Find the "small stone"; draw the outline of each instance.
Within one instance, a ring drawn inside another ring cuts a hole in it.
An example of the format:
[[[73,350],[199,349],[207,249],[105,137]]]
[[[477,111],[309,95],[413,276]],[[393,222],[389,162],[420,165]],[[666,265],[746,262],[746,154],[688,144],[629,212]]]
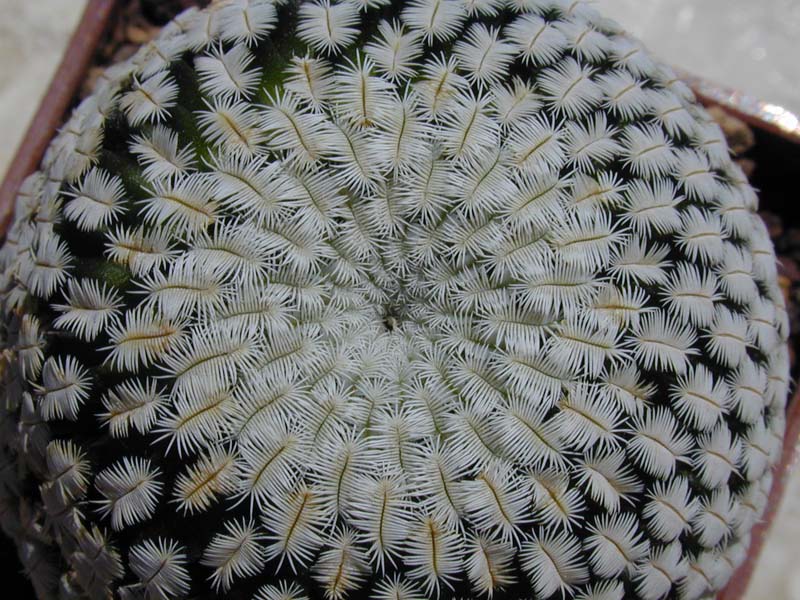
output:
[[[79,91],[80,98],[84,98],[91,94],[95,87],[97,80],[101,77],[105,70],[105,67],[93,66],[88,71],[85,79],[82,84],[80,92]]]
[[[770,237],[773,241],[782,236],[784,230],[781,218],[777,215],[768,211],[759,211],[759,216],[761,217],[767,228]]]
[[[127,41],[133,44],[144,44],[152,40],[157,35],[161,28],[135,24],[133,25],[128,25],[125,29],[125,37]]]
[[[717,106],[712,106],[707,110],[712,117],[720,126],[732,151],[736,155],[740,155],[751,149],[755,143],[755,136],[753,132],[746,123]]]
[[[745,175],[749,180],[754,175],[756,168],[756,163],[754,160],[747,158],[741,158],[734,161],[739,165]]]
[[[792,283],[788,276],[780,274],[777,279],[778,284],[782,292],[785,304],[788,305],[791,301],[791,291]]]
[[[778,256],[778,270],[779,274],[789,279],[790,283],[800,281],[800,268],[798,268],[797,262],[790,258],[785,256]]]
[[[113,55],[112,62],[120,62],[126,60],[135,54],[138,49],[138,46],[134,44],[123,44],[117,49]]]

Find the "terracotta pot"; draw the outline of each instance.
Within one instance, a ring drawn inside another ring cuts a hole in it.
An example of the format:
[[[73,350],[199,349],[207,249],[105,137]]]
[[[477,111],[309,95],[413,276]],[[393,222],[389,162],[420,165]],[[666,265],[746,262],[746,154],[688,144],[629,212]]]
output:
[[[11,221],[16,193],[25,177],[36,170],[50,141],[67,116],[96,53],[97,48],[110,27],[114,12],[125,0],[89,0],[80,22],[66,50],[63,58],[10,166],[0,187],[0,240]],[[753,528],[752,542],[746,562],[740,567],[724,590],[717,597],[722,600],[736,600],[743,597],[755,568],[771,525],[780,505],[794,460],[796,443],[800,434],[800,390],[791,399],[788,407],[787,428],[781,461],[776,468],[767,508],[762,521]],[[766,104],[687,75],[687,79],[705,104],[719,105],[732,114],[742,119],[758,131],[783,138],[797,145],[797,151],[800,155],[800,126],[784,114],[775,113],[773,105]],[[193,4],[190,0],[184,0],[187,5]]]

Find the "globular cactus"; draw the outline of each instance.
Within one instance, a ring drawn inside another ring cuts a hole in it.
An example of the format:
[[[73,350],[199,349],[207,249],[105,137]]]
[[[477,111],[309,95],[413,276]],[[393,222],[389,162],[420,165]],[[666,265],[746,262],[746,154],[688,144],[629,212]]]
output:
[[[0,261],[4,307],[2,522],[42,598],[201,598],[413,600],[427,598],[699,599],[721,588],[747,553],[750,529],[764,508],[782,437],[788,380],[787,321],[769,237],[756,212],[757,198],[730,156],[721,134],[676,75],[584,3],[565,0],[321,0],[299,4],[253,0],[232,0],[182,14],[131,60],[112,67],[76,110],[20,193]]]

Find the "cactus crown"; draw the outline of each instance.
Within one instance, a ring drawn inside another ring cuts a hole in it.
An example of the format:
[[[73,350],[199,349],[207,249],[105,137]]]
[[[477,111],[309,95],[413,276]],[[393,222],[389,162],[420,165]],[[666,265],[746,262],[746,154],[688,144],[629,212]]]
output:
[[[756,196],[730,158],[721,133],[671,71],[583,3],[564,0],[324,0],[296,5],[262,0],[232,0],[183,14],[128,62],[112,67],[67,123],[18,197],[16,216],[0,256],[5,317],[2,518],[43,598],[254,598],[258,600],[457,597],[698,598],[720,588],[745,554],[750,528],[763,509],[782,435],[787,387],[786,317],[768,236],[756,213]]]

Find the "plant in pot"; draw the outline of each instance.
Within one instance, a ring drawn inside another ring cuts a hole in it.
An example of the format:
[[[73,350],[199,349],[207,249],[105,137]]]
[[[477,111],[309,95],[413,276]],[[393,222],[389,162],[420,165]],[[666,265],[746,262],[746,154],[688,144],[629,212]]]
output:
[[[787,320],[770,239],[756,212],[757,199],[715,124],[673,72],[584,3],[559,0],[379,0],[296,3],[236,0],[182,13],[134,57],[110,68],[51,143],[39,169],[23,183],[0,258],[3,298],[2,520],[41,598],[411,598],[444,597],[702,598],[721,589],[747,554],[750,531],[764,510],[773,466],[780,456],[788,385]]]

